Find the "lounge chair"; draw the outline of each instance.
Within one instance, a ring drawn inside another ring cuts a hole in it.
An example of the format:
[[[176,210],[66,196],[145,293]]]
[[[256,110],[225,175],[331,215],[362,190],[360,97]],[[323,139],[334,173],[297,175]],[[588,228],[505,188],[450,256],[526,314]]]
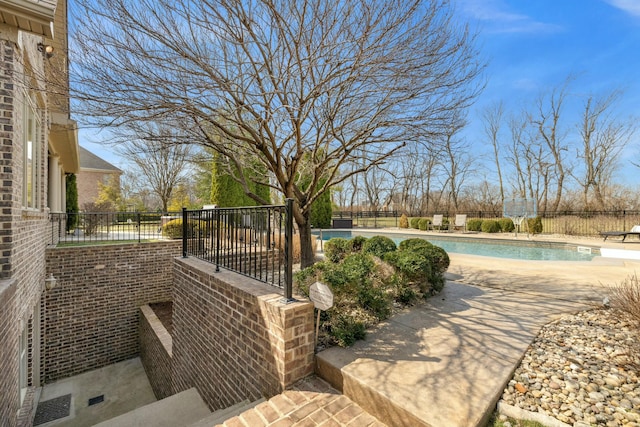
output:
[[[608,237],[622,237],[622,242],[624,242],[627,236],[631,235],[635,235],[639,237],[640,239],[640,225],[636,225],[632,227],[631,231],[626,232],[624,231],[612,231],[600,232],[600,236],[604,237],[604,241],[606,241]]]
[[[465,214],[456,214],[455,219],[455,221],[453,225],[453,230],[461,229],[461,230],[466,232],[466,227],[467,215]]]
[[[437,214],[433,216],[433,219],[431,225],[431,230],[435,230],[437,226],[438,231],[442,230],[443,224],[443,215],[441,214]]]

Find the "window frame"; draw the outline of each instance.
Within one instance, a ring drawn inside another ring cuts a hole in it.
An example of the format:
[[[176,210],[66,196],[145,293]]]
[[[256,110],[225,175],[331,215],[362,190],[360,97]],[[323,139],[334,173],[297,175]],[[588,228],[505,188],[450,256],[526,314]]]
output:
[[[25,97],[23,126],[24,125],[23,139],[24,143],[23,168],[23,184],[22,201],[23,209],[30,210],[40,210],[42,206],[41,198],[42,182],[42,149],[41,132],[42,120],[39,113],[35,94],[31,93],[27,93]]]

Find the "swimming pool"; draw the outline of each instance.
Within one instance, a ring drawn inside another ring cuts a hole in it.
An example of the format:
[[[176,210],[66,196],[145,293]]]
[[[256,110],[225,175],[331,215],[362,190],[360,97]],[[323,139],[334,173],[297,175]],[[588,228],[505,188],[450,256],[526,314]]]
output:
[[[463,237],[452,237],[412,234],[404,234],[377,232],[367,232],[336,230],[322,230],[322,236],[323,242],[337,236],[348,239],[356,235],[367,237],[378,235],[384,235],[390,238],[397,244],[409,238],[423,238],[435,245],[441,247],[449,253],[468,254],[510,259],[564,261],[590,261],[599,254],[597,248],[582,248],[581,250],[575,245],[545,242],[491,240]],[[319,235],[315,230],[312,234]]]

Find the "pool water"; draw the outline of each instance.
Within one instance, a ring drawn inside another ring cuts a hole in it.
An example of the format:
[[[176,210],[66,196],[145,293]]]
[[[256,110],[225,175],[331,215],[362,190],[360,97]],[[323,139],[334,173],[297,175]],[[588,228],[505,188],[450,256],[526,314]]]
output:
[[[325,241],[335,237],[340,237],[348,239],[356,235],[361,235],[365,237],[371,237],[375,235],[384,235],[390,238],[397,244],[404,240],[411,238],[424,238],[433,244],[442,248],[449,253],[454,253],[487,256],[500,258],[528,260],[571,261],[591,261],[597,254],[577,251],[575,246],[549,243],[524,241],[498,241],[494,240],[490,242],[478,239],[462,237],[445,237],[389,233],[379,232],[373,233],[337,230],[322,230],[322,240]],[[320,235],[315,231],[313,234]]]

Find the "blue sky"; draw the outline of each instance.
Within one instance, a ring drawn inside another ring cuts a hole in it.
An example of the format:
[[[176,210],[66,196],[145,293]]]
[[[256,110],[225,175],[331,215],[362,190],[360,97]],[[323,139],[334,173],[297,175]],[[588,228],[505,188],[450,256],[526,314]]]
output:
[[[575,97],[567,104],[567,131],[571,131],[571,119],[577,116],[580,106],[579,96],[596,95],[615,89],[623,89],[624,95],[618,106],[618,113],[624,116],[640,117],[640,0],[453,0],[460,17],[470,23],[479,33],[480,50],[489,62],[486,72],[487,86],[469,113],[470,124],[465,133],[466,140],[475,146],[481,146],[481,124],[478,118],[481,110],[490,103],[503,100],[510,111],[515,111],[531,103],[540,93],[562,83],[572,73],[575,77],[570,90]],[[119,167],[125,166],[109,146],[99,143],[105,136],[90,130],[82,130],[79,135],[81,145]],[[627,151],[627,155],[640,154],[640,130]],[[631,168],[625,182],[633,183],[640,170]]]
[[[598,95],[619,88],[625,93],[618,104],[617,113],[622,117],[632,116],[640,117],[640,0],[455,0],[459,14],[479,30],[480,45],[489,62],[486,74],[488,85],[469,114],[470,125],[465,135],[468,141],[476,145],[480,143],[477,139],[482,128],[478,118],[481,110],[487,105],[500,100],[504,101],[508,111],[516,111],[528,105],[541,93],[562,84],[569,75],[576,77],[570,87],[570,96],[566,112],[566,125],[569,139],[582,102],[581,98],[590,94]],[[625,155],[639,154],[640,150],[640,132],[637,132]],[[630,182],[640,171],[636,170],[627,180],[620,176],[620,181]]]

